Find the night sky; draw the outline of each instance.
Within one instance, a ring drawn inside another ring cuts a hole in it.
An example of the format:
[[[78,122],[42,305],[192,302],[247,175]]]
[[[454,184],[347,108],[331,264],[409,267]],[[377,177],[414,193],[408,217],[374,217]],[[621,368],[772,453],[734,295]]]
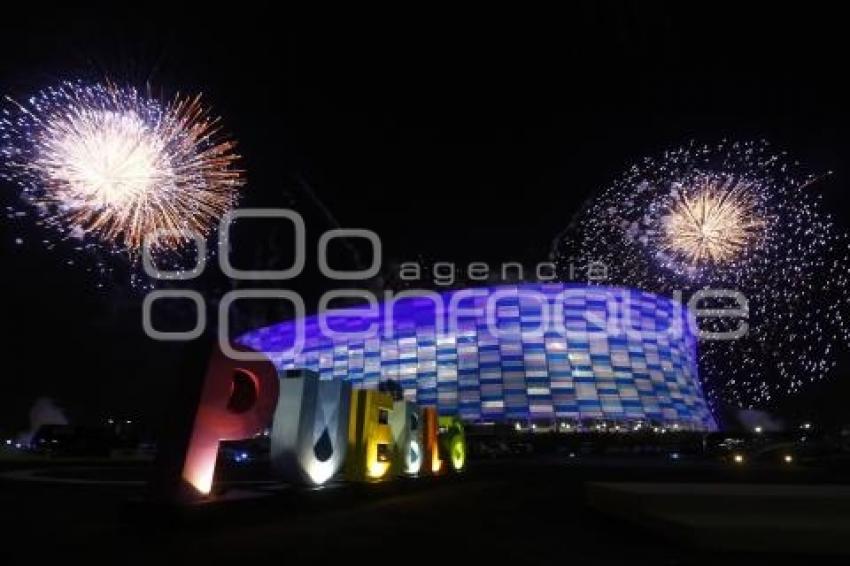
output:
[[[384,240],[385,261],[427,258],[464,264],[473,261],[534,263],[546,259],[551,242],[586,198],[638,158],[690,140],[766,138],[815,170],[835,172],[822,186],[831,210],[848,227],[847,188],[850,177],[850,87],[846,77],[850,39],[841,14],[787,9],[775,3],[744,9],[737,5],[625,2],[601,5],[581,1],[540,19],[482,13],[465,18],[456,13],[364,14],[309,19],[264,7],[220,12],[211,4],[193,11],[146,3],[127,13],[39,10],[0,21],[0,92],[19,98],[65,78],[101,79],[106,76],[164,94],[202,91],[239,142],[249,179],[242,206],[292,206],[304,212],[311,241],[333,224],[374,229]],[[109,414],[155,420],[174,374],[176,351],[149,342],[141,333],[140,294],[116,284],[96,290],[92,276],[65,264],[62,255],[42,249],[37,230],[20,246],[5,220],[1,230],[5,386],[0,391],[0,432],[26,428],[26,411],[36,396],[53,396],[76,421],[98,420]],[[849,388],[839,377],[775,408],[786,414],[820,413],[839,420]],[[310,272],[293,287],[316,293],[325,283]],[[14,186],[2,185],[2,205],[14,201]],[[308,197],[307,184],[322,205]]]

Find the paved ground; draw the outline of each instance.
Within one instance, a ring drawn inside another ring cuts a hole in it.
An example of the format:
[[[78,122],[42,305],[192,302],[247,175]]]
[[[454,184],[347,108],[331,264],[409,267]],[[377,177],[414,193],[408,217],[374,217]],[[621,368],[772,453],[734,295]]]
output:
[[[585,483],[591,481],[683,481],[831,483],[837,478],[818,470],[720,466],[685,462],[621,460],[553,459],[473,464],[462,476],[429,481],[396,482],[384,485],[344,486],[313,492],[271,489],[264,484],[231,483],[230,494],[264,492],[262,496],[203,506],[178,514],[133,503],[141,498],[146,470],[142,465],[104,466],[55,466],[48,473],[18,466],[0,471],[0,564],[39,563],[49,558],[111,564],[272,562],[282,564],[303,558],[317,564],[346,561],[358,564],[399,560],[406,563],[465,562],[471,563],[624,564],[775,564],[790,557],[769,554],[705,554],[631,524],[598,514],[585,505]],[[224,475],[246,483],[260,478],[249,469]]]

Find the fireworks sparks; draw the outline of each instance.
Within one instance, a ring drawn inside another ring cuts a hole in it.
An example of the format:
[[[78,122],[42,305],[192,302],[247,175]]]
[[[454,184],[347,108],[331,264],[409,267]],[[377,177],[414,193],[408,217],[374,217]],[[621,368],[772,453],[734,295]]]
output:
[[[710,400],[750,406],[799,391],[805,383],[826,377],[834,367],[838,346],[850,340],[846,311],[850,302],[848,241],[825,212],[816,189],[818,178],[801,174],[798,167],[763,143],[723,143],[713,146],[689,145],[666,153],[659,158],[643,160],[592,199],[558,241],[554,253],[563,273],[571,262],[602,261],[608,268],[609,283],[626,285],[669,295],[681,290],[686,300],[693,291],[704,288],[742,291],[749,301],[749,332],[745,338],[730,342],[702,341],[700,349],[702,377]],[[721,330],[722,321],[703,321],[703,329]],[[735,327],[738,321],[725,322]]]
[[[206,236],[224,212],[234,205],[244,180],[236,165],[235,143],[221,135],[217,119],[212,118],[199,98],[176,98],[167,104],[140,94],[136,89],[105,84],[89,85],[70,81],[46,90],[22,103],[11,101],[0,119],[0,154],[3,160],[2,176],[19,184],[24,200],[34,206],[40,221],[64,239],[93,240],[110,251],[124,252],[135,260],[146,237],[152,237],[156,251],[177,252],[198,234]]]
[[[763,227],[763,221],[759,219],[753,202],[747,196],[749,186],[736,181],[731,177],[721,181],[713,179],[701,180],[694,189],[695,195],[690,195],[686,187],[675,188],[675,197],[667,215],[662,220],[663,241],[661,246],[664,251],[679,256],[692,265],[708,262],[718,263],[730,261],[738,256],[757,240],[759,228]]]

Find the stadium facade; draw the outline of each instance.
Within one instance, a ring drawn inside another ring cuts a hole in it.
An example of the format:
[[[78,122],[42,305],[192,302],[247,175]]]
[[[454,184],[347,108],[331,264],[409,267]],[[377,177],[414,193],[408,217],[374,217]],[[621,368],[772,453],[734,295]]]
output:
[[[690,313],[677,301],[632,289],[556,284],[539,284],[467,289],[442,293],[401,294],[373,307],[340,309],[251,331],[237,339],[242,344],[267,353],[279,370],[304,368],[318,372],[322,379],[345,379],[356,388],[378,388],[381,383],[393,381],[400,385],[406,399],[423,406],[436,406],[441,415],[457,415],[467,422],[560,422],[655,423],[692,430],[713,430],[717,427],[702,394],[696,362],[697,345]]]

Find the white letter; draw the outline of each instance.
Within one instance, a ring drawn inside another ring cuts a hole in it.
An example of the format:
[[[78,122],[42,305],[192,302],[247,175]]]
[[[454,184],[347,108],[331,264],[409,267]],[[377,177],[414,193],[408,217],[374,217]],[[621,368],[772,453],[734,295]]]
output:
[[[377,275],[380,271],[382,257],[381,242],[379,237],[375,232],[365,229],[332,229],[322,234],[319,239],[318,246],[318,264],[321,273],[330,279],[341,280],[349,280],[368,279]],[[333,238],[344,238],[362,238],[368,240],[372,245],[372,264],[368,269],[351,271],[337,270],[330,267],[327,260],[327,246]]]
[[[376,320],[379,315],[378,302],[374,295],[370,291],[353,289],[331,290],[321,296],[318,308],[319,312],[318,319],[320,331],[327,338],[346,338],[351,339],[364,338],[374,335],[376,326]],[[366,330],[360,330],[351,332],[334,330],[329,327],[327,319],[334,316],[341,318],[356,318],[373,320]],[[360,306],[337,308],[328,308],[329,303],[334,299],[348,297],[367,299],[368,307]]]
[[[727,318],[744,319],[736,330],[724,332],[716,332],[699,330],[698,337],[705,340],[731,341],[745,336],[748,331],[748,302],[746,297],[738,291],[726,290],[700,289],[692,296],[688,303],[688,307],[697,319],[702,318]],[[707,298],[732,299],[736,306],[727,308],[711,308],[701,309],[697,307],[700,301]]]
[[[489,275],[489,267],[486,263],[480,262],[473,262],[468,265],[468,279],[476,281],[486,281]]]
[[[419,264],[415,262],[405,262],[400,265],[398,274],[400,279],[406,281],[417,280],[421,279],[421,268]],[[408,269],[412,271],[412,273],[408,273]]]
[[[446,285],[450,286],[454,284],[455,280],[455,267],[453,263],[445,262],[436,262],[433,267],[433,271],[435,282],[438,285],[444,286]],[[441,273],[441,268],[445,267],[449,269],[446,273]]]

